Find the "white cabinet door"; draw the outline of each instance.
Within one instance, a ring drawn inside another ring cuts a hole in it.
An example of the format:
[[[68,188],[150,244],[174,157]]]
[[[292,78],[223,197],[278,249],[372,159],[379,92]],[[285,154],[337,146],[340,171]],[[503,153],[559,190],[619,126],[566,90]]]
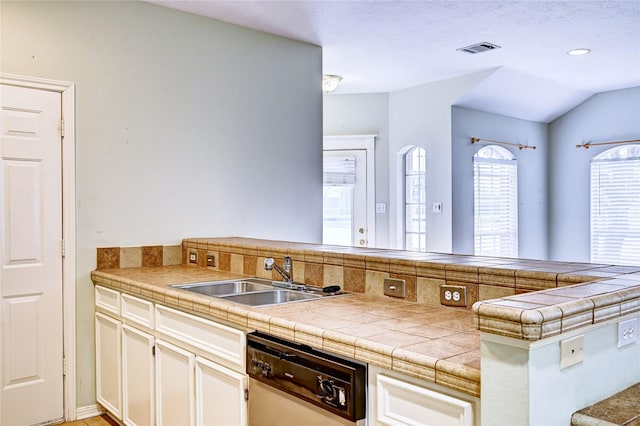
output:
[[[96,391],[97,401],[116,417],[121,418],[122,385],[121,380],[122,375],[121,362],[121,322],[115,319],[109,317],[101,313],[96,313],[95,318],[96,350]]]
[[[156,401],[157,425],[180,426],[195,425],[195,399],[194,395],[195,359],[194,354],[157,338],[156,343]]]
[[[122,358],[123,380],[123,422],[127,425],[135,425],[140,426],[153,425],[155,421],[154,403],[155,373],[153,353],[154,336],[124,324],[122,328]]]
[[[472,426],[474,423],[472,403],[401,380],[377,373],[373,392],[377,394],[374,401],[375,407],[372,422],[375,425],[402,426],[406,425],[421,426]]]
[[[196,401],[197,425],[202,426],[219,426],[234,425],[243,426],[247,424],[247,410],[245,398],[246,382],[246,375],[238,373],[203,358],[197,356],[196,361]]]

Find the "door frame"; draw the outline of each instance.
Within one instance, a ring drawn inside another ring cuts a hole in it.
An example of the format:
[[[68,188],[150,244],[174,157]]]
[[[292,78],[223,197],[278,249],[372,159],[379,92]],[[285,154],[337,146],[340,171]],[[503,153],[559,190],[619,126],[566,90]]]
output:
[[[62,229],[64,244],[62,288],[63,296],[63,374],[63,399],[64,415],[66,420],[76,420],[76,302],[76,254],[75,231],[76,227],[75,216],[75,145],[76,141],[75,128],[75,85],[69,82],[0,73],[0,83],[13,86],[57,92],[61,94],[62,103],[61,109],[64,126],[62,141]]]
[[[367,199],[366,204],[367,228],[367,247],[375,247],[376,226],[375,205],[375,147],[374,143],[377,135],[363,135],[323,136],[323,150],[366,150],[366,168],[367,184],[366,195]]]

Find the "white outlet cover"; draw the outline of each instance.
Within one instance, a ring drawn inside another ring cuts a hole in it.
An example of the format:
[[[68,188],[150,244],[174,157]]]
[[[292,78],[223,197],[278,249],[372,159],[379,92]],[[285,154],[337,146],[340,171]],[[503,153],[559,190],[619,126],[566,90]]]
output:
[[[584,334],[573,338],[560,341],[560,351],[561,355],[560,364],[561,369],[569,367],[584,361]]]
[[[618,342],[617,347],[620,348],[627,345],[634,343],[638,340],[638,318],[632,318],[618,323]]]

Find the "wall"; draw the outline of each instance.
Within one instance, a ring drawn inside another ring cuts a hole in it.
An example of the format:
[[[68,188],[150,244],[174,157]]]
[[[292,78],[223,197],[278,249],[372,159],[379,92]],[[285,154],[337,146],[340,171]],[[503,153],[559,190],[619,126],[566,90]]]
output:
[[[640,381],[640,346],[638,342],[617,349],[617,323],[621,320],[637,316],[638,314],[620,318],[616,321],[561,335],[563,341],[580,334],[584,335],[584,361],[561,370],[560,365],[560,336],[532,343],[528,346],[526,342],[483,333],[481,345],[482,425],[569,425],[572,413],[611,396]]]
[[[387,203],[387,213],[376,213],[375,219],[376,231],[376,247],[389,247],[389,165],[389,127],[388,94],[367,94],[341,95],[333,94],[324,96],[323,113],[323,132],[325,136],[359,135],[372,134],[377,135],[375,142],[375,203]]]
[[[550,258],[555,260],[590,261],[590,197],[590,159],[613,146],[606,146],[576,149],[575,145],[587,142],[615,141],[640,139],[640,87],[598,93],[550,124],[549,170],[551,179],[549,224]]]
[[[389,127],[390,131],[389,164],[390,193],[396,195],[390,199],[389,219],[391,224],[390,247],[401,247],[401,235],[403,214],[402,195],[402,180],[397,178],[402,171],[402,155],[408,146],[421,146],[426,150],[427,220],[427,251],[451,253],[452,249],[452,191],[451,106],[459,98],[496,71],[489,70],[394,92],[389,95]],[[434,201],[442,202],[442,213],[432,213],[431,206]]]
[[[93,290],[89,274],[96,266],[96,247],[136,245],[178,244],[184,236],[236,235],[319,242],[321,238],[321,187],[322,139],[321,48],[273,36],[143,2],[0,2],[1,72],[68,81],[76,83],[77,311],[77,406],[94,405]]]
[[[472,156],[486,144],[471,144],[469,140],[473,137],[537,146],[535,150],[529,149],[520,150],[516,147],[504,146],[517,158],[518,174],[519,258],[547,259],[547,210],[548,173],[547,166],[548,144],[548,124],[541,123],[458,107],[452,107],[452,164],[453,212],[453,253],[462,254],[473,254],[474,250],[473,228],[474,224],[474,212],[473,165]]]

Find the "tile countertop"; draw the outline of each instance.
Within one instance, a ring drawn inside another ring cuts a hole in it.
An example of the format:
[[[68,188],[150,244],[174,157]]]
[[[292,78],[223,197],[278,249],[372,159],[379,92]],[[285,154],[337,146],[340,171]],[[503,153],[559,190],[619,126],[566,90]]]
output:
[[[168,287],[173,284],[235,278],[240,275],[199,267],[178,265],[99,270],[91,273],[94,283],[205,317],[223,320],[247,330],[257,330],[426,380],[475,396],[480,397],[480,331],[476,328],[472,311],[468,309],[428,305],[376,296],[355,293],[333,298],[275,306],[249,307]]]

